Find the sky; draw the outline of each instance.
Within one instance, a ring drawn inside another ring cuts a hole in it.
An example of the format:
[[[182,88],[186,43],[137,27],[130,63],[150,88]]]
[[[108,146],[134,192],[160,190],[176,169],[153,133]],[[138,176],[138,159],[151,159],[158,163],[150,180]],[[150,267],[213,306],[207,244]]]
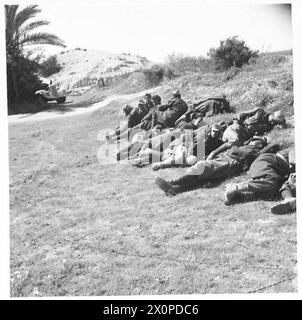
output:
[[[64,40],[68,48],[81,48],[101,50],[117,53],[126,52],[143,56],[154,62],[163,62],[167,56],[173,52],[197,56],[201,55],[205,56],[211,47],[217,47],[220,40],[236,35],[254,50],[269,51],[292,49],[292,27],[290,6],[274,4],[269,5],[259,4],[206,4],[202,2],[194,2],[186,3],[178,1],[167,1],[163,4],[156,1],[151,2],[133,3],[128,2],[124,4],[115,2],[97,3],[90,1],[82,2],[76,1],[72,3],[51,1],[38,4],[42,11],[38,17],[48,19],[51,23],[45,30],[56,34]],[[51,53],[62,50],[54,47],[46,49]]]

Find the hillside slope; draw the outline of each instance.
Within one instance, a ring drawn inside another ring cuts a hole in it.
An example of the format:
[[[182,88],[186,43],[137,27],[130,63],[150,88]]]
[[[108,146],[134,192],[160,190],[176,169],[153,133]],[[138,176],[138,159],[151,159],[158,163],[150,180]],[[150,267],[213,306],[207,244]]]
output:
[[[241,203],[228,207],[224,205],[221,195],[228,182],[243,181],[248,175],[241,175],[210,188],[202,188],[181,194],[173,198],[166,197],[154,184],[154,178],[158,175],[168,178],[179,176],[185,170],[175,168],[153,172],[150,167],[140,168],[118,164],[106,164],[98,162],[97,154],[100,147],[97,137],[101,129],[115,128],[123,117],[121,109],[125,103],[136,104],[137,98],[131,101],[120,99],[114,100],[104,108],[79,116],[49,120],[41,122],[13,124],[9,125],[10,170],[11,296],[96,295],[190,294],[217,293],[240,293],[297,292],[296,267],[297,263],[296,214],[275,216],[270,213],[270,207],[280,200],[275,198]],[[160,94],[165,102],[171,94],[172,88],[179,87],[185,99],[225,92],[235,108],[243,111],[261,103],[267,110],[284,109],[290,124],[284,129],[277,127],[269,134],[270,138],[284,147],[294,146],[292,74],[291,55],[279,60],[264,60],[237,73],[233,70],[222,74],[194,74],[163,83],[156,93]],[[208,122],[231,119],[234,114],[211,117]]]
[[[64,51],[56,55],[58,63],[63,67],[61,71],[49,78],[55,78],[61,85],[63,87],[69,90],[76,88],[94,86],[102,87],[104,85],[108,86],[109,85],[118,78],[123,75],[129,74],[138,69],[149,67],[152,63],[143,57],[133,55],[126,53],[117,54],[96,50],[89,50],[77,48],[72,50]]]

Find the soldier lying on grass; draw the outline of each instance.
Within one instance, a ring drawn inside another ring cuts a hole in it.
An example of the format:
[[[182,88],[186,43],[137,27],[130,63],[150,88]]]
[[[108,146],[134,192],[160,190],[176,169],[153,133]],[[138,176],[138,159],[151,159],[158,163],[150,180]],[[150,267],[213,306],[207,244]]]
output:
[[[248,142],[248,144],[239,147],[235,146],[221,153],[213,160],[201,160],[187,170],[186,174],[174,180],[168,181],[158,176],[155,181],[159,188],[163,190],[167,196],[174,196],[179,193],[201,186],[208,182],[222,180],[235,176],[248,169],[253,160],[256,159],[259,154],[271,152],[272,153],[276,153],[279,148],[279,144],[271,144],[267,145],[267,141],[266,137],[258,137],[256,136]]]
[[[287,179],[294,168],[293,164],[290,163],[288,151],[282,151],[275,154],[269,153],[262,153],[252,163],[249,170],[250,178],[249,180],[237,184],[231,183],[227,185],[224,195],[224,200],[226,205],[230,205],[236,197],[241,196],[245,199],[251,196],[262,196],[266,194],[272,195],[276,194],[282,185]]]

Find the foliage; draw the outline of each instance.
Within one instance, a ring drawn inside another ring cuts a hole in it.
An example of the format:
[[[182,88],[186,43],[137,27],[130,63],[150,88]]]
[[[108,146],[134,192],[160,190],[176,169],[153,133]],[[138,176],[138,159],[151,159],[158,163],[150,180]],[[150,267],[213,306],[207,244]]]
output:
[[[41,63],[41,74],[45,77],[47,77],[55,73],[59,72],[62,68],[62,67],[58,62],[56,56],[51,56]]]
[[[48,44],[50,45],[63,46],[64,48],[64,42],[55,35],[45,32],[35,32],[36,28],[50,24],[45,20],[32,21],[31,19],[41,12],[37,5],[31,5],[19,10],[19,5],[5,5],[5,21],[6,43],[7,75],[8,107],[10,111],[13,103],[22,101],[33,96],[34,91],[37,87],[39,83],[37,73],[40,67],[36,59],[31,59],[26,50],[32,46]]]
[[[166,65],[170,68],[178,75],[182,75],[188,72],[207,72],[211,71],[211,64],[209,60],[201,56],[197,57],[187,55],[172,53],[166,57]]]
[[[142,71],[146,78],[147,82],[151,85],[158,85],[164,78],[171,79],[175,78],[175,76],[174,72],[170,68],[158,65],[155,65],[148,69],[143,69]]]
[[[220,71],[222,70],[226,70],[233,67],[241,68],[244,64],[248,64],[250,59],[258,57],[258,51],[253,51],[248,47],[246,45],[244,41],[239,40],[237,36],[233,36],[223,41],[220,41],[220,46],[217,48],[211,48],[208,53],[208,55],[213,63],[216,70]]]

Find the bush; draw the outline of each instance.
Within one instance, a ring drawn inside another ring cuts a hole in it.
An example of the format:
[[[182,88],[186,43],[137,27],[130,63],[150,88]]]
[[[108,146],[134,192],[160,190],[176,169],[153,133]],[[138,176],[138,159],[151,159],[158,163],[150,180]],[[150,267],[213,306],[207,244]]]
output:
[[[51,56],[43,62],[41,64],[41,74],[45,77],[47,77],[58,72],[62,69],[62,67],[57,61],[57,60],[56,56]]]
[[[155,65],[148,69],[143,69],[142,71],[146,78],[147,82],[151,85],[157,85],[165,78],[171,80],[169,79],[174,79],[176,76],[172,69],[171,69],[167,67],[158,65]]]
[[[227,39],[223,41],[220,41],[220,46],[217,48],[211,48],[208,53],[208,55],[213,63],[216,70],[220,71],[230,69],[228,68],[234,67],[241,68],[244,64],[248,64],[250,59],[258,57],[258,51],[253,51],[247,47],[244,41],[239,41],[236,35]]]
[[[143,74],[145,75],[147,82],[152,85],[157,85],[163,80],[165,72],[164,68],[160,66],[156,65],[154,65],[149,69],[145,69],[143,70]]]
[[[166,67],[165,70],[165,76],[164,74],[165,78],[167,78],[169,80],[173,79],[177,77],[172,69],[168,67]]]
[[[173,53],[166,58],[166,63],[167,67],[172,69],[175,73],[179,75],[184,74],[190,72],[207,72],[211,71],[211,64],[209,60],[201,56],[199,57],[190,56],[181,54],[177,54]]]

